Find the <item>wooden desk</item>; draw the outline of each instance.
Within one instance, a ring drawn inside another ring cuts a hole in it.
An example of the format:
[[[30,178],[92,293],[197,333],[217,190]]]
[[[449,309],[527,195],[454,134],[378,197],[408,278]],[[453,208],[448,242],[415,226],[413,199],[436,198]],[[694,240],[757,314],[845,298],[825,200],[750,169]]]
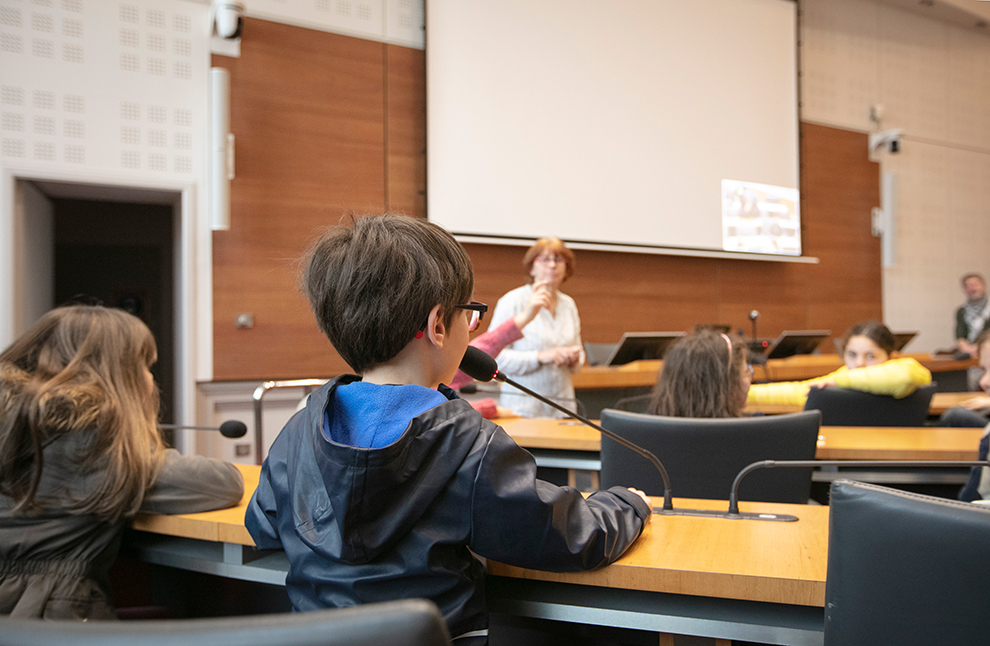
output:
[[[827,551],[828,507],[763,503],[740,503],[748,508],[773,513],[796,514],[801,520],[791,523],[748,521],[686,516],[655,516],[643,535],[620,560],[608,568],[580,573],[556,573],[522,569],[489,561],[489,572],[496,575],[613,588],[726,598],[794,605],[824,607]],[[675,499],[675,507],[724,510],[728,507],[725,501]]]
[[[599,432],[579,422],[567,420],[513,417],[493,420],[496,424],[499,424],[516,443],[527,449],[543,449],[567,451],[578,451],[599,452],[601,443]]]
[[[978,446],[984,429],[923,427],[904,428],[894,427],[826,427],[820,429],[816,459],[829,460],[977,460]]]
[[[591,389],[643,387],[652,387],[662,366],[662,361],[638,361],[618,367],[585,367],[578,373],[572,376],[572,382],[576,390]],[[797,355],[783,359],[770,359],[765,366],[754,366],[755,379],[765,381],[796,381],[823,376],[841,367],[843,362],[839,354],[824,354],[820,355]],[[972,359],[961,361],[933,358],[927,353],[896,355],[915,358],[933,373],[959,371],[975,366],[977,362]]]
[[[823,376],[839,368],[844,364],[840,354],[823,354],[821,355],[797,355],[783,359],[769,360],[765,366],[754,366],[754,379],[768,381],[798,381]],[[934,373],[962,371],[977,365],[976,359],[958,360],[934,358],[928,353],[895,354],[894,357],[908,357],[913,358]]]
[[[786,644],[819,645],[823,642],[823,610],[827,557],[828,507],[758,503],[741,503],[742,510],[795,514],[800,520],[794,523],[766,522],[680,516],[656,516],[639,540],[615,565],[591,572],[561,574],[519,569],[490,561],[487,594],[492,610],[518,615],[670,633]],[[260,467],[239,465],[245,477],[246,493],[240,505],[229,510],[172,516],[138,515],[125,539],[123,552],[151,563],[251,581],[284,585],[287,563],[284,553],[257,551],[243,525],[245,507],[258,480]],[[675,499],[675,506],[722,509],[726,502]]]
[[[816,459],[931,460],[977,460],[977,448],[984,429],[966,428],[911,427],[824,427],[820,431]],[[496,420],[519,445],[532,451],[581,451],[597,454],[600,450],[600,434],[585,425],[563,420],[548,419],[507,418]]]
[[[588,389],[646,387],[651,387],[656,383],[658,374],[662,366],[662,361],[656,360],[642,360],[616,367],[602,366],[584,366],[581,371],[571,376],[575,390]]]

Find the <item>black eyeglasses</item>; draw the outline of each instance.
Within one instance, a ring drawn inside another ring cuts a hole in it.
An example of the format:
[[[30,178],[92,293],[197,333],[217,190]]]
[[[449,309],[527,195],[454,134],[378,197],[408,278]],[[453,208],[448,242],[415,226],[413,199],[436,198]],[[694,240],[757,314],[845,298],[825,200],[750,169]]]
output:
[[[473,301],[467,304],[457,305],[453,307],[471,311],[471,316],[468,328],[470,333],[476,330],[482,321],[484,315],[488,310],[488,305],[480,302]]]

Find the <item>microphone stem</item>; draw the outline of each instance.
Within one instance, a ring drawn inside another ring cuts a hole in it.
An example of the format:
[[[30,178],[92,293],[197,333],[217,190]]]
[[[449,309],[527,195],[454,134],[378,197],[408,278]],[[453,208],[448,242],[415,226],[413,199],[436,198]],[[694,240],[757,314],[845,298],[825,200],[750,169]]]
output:
[[[831,466],[854,467],[886,467],[890,468],[909,467],[942,467],[946,468],[959,467],[990,466],[987,461],[941,461],[853,460],[765,460],[752,463],[739,472],[733,482],[730,494],[728,514],[735,515],[739,514],[738,503],[738,488],[741,481],[750,472],[763,468],[788,467],[810,467]]]
[[[555,402],[515,382],[499,372],[494,378],[510,385],[569,416],[595,429],[619,444],[635,452],[650,461],[659,472],[664,484],[664,497],[663,510],[668,511],[673,510],[670,482],[666,469],[656,456],[651,452],[636,445],[622,437],[594,423],[582,416],[561,406]]]

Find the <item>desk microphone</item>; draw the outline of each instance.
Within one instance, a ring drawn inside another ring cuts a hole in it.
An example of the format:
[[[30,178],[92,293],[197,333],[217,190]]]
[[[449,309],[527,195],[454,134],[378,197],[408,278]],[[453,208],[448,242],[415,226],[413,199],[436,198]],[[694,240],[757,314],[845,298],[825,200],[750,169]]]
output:
[[[796,516],[776,514],[739,513],[737,494],[740,482],[748,474],[758,469],[779,467],[788,468],[803,468],[825,466],[869,467],[887,467],[891,468],[914,467],[990,467],[990,461],[920,461],[912,460],[902,461],[888,460],[884,461],[868,460],[766,460],[753,463],[742,469],[735,478],[732,485],[729,500],[729,510],[720,517],[735,519],[740,518],[791,522],[799,520]]]
[[[218,427],[210,427],[168,424],[158,424],[158,428],[168,430],[184,430],[219,431],[224,437],[231,438],[239,438],[244,436],[247,431],[247,427],[243,422],[236,420],[229,420],[224,422]]]
[[[614,441],[649,460],[658,469],[664,484],[664,501],[662,509],[654,508],[655,513],[676,514],[681,512],[673,509],[669,478],[665,468],[653,453],[607,430],[574,412],[567,409],[547,398],[515,382],[499,372],[496,360],[478,348],[468,346],[460,365],[460,370],[477,381],[486,382],[494,379],[508,384],[575,419],[593,428]]]

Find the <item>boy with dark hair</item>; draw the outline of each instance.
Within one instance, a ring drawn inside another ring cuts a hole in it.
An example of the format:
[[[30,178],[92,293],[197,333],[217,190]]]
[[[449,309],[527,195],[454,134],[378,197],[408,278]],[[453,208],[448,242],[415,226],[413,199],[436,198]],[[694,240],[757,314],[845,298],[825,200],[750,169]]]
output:
[[[475,554],[518,566],[561,571],[591,569],[613,562],[640,534],[653,509],[643,493],[617,487],[584,499],[578,491],[536,480],[534,458],[442,384],[452,378],[486,306],[469,301],[473,288],[473,267],[463,248],[444,229],[420,219],[386,215],[358,219],[351,228],[335,227],[311,248],[303,284],[321,329],[352,368],[361,375],[337,376],[310,396],[307,407],[292,418],[272,445],[244,522],[260,549],[284,548],[291,564],[285,583],[295,611],[415,597],[436,601],[458,645],[486,642],[488,620],[483,593],[484,564]]]

